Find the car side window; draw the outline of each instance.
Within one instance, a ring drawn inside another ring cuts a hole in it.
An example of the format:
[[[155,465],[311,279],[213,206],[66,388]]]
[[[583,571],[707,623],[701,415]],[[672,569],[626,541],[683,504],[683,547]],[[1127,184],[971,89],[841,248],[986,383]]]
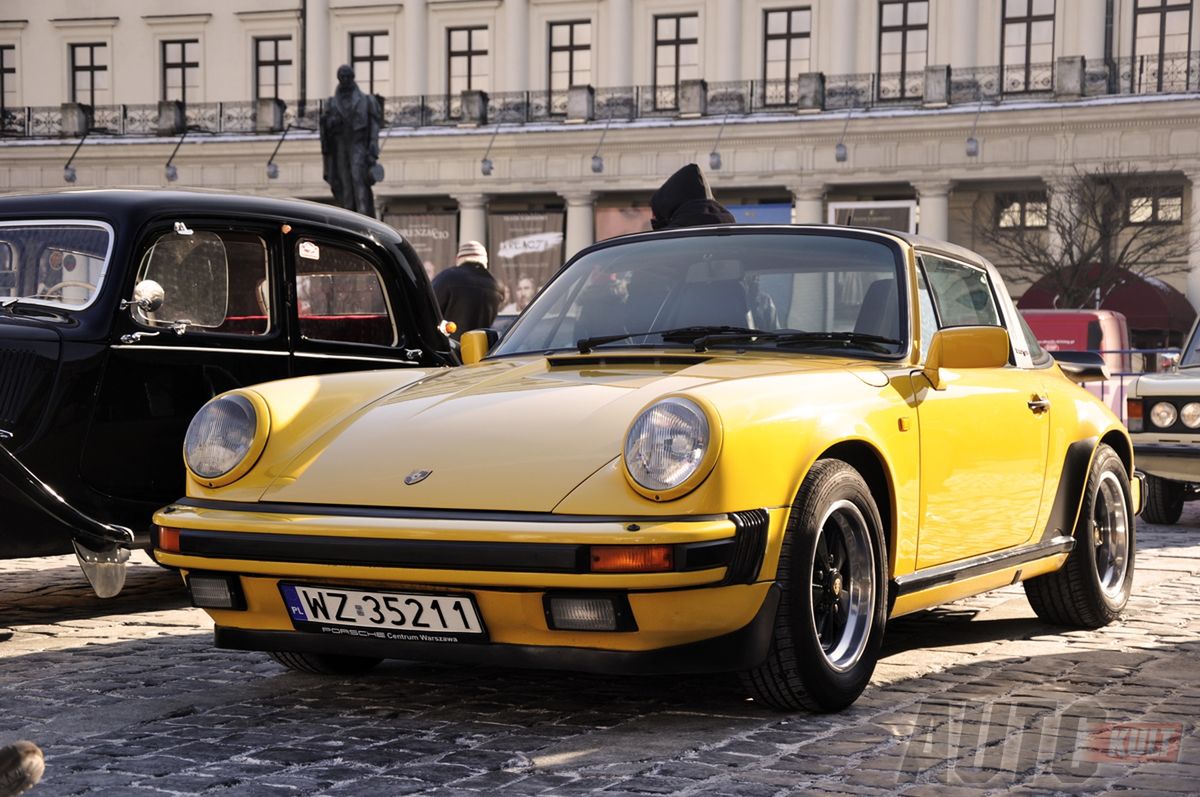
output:
[[[929,352],[933,335],[938,330],[938,321],[923,269],[918,269],[918,293],[920,336],[920,352],[924,355]]]
[[[154,280],[163,288],[163,303],[155,312],[134,307],[134,319],[150,327],[172,326],[183,332],[206,332],[264,336],[270,329],[270,295],[268,249],[265,241],[254,233],[234,231],[208,231],[177,224],[176,229],[158,236],[142,256],[136,281]]]
[[[297,307],[300,335],[307,340],[392,346],[397,345],[398,337],[395,319],[378,269],[368,258],[348,248],[309,238],[301,238],[296,245],[296,284]]]
[[[968,326],[1002,326],[999,313],[985,269],[925,254],[920,257],[935,304],[941,327]]]

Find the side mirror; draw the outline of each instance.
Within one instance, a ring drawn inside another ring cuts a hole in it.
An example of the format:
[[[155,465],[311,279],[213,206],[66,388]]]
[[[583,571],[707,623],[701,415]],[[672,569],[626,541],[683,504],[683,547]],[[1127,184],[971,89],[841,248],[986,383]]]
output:
[[[499,339],[498,333],[494,329],[486,328],[465,332],[460,339],[460,356],[464,365],[470,365],[481,361],[490,349]]]
[[[935,390],[945,389],[941,378],[940,369],[998,368],[1007,365],[1009,358],[1009,338],[1006,328],[991,326],[967,326],[942,329],[933,335],[923,372]]]
[[[1081,384],[1088,382],[1104,381],[1110,378],[1110,372],[1102,356],[1094,352],[1059,351],[1051,353],[1063,374],[1076,383]]]
[[[161,285],[153,280],[142,280],[135,286],[132,299],[122,303],[122,307],[134,306],[147,313],[152,313],[161,308],[165,298],[165,293]]]

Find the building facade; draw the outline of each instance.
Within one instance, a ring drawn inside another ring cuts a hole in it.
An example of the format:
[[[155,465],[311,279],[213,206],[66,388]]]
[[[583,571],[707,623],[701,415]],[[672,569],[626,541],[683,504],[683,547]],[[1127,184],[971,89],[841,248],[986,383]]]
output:
[[[1129,208],[1149,223],[1177,225],[1181,237],[1200,230],[1193,188],[1200,179],[1200,19],[1192,0],[373,0],[35,0],[4,0],[0,19],[0,191],[61,188],[68,170],[76,186],[166,185],[171,171],[176,185],[329,200],[314,123],[342,62],[353,65],[360,88],[380,96],[385,115],[381,159],[386,177],[374,187],[381,214],[418,244],[434,271],[449,264],[458,239],[486,240],[517,305],[522,277],[539,283],[573,252],[600,237],[647,227],[649,194],[677,167],[693,160],[703,165],[718,196],[742,220],[892,224],[988,252],[980,225],[1037,228],[1043,222],[1056,179],[1116,163],[1163,190]],[[1195,246],[1167,279],[1200,306],[1200,246]],[[1021,266],[992,252],[1020,293]]]

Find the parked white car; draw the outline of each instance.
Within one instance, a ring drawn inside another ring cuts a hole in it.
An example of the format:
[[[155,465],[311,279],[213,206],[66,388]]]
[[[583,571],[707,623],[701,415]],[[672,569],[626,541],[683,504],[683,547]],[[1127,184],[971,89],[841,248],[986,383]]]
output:
[[[1184,502],[1200,496],[1200,355],[1197,325],[1193,326],[1176,367],[1166,372],[1141,375],[1129,387],[1127,397],[1127,424],[1133,440],[1138,469],[1146,474],[1147,495],[1142,517],[1150,523],[1175,523],[1181,515]]]

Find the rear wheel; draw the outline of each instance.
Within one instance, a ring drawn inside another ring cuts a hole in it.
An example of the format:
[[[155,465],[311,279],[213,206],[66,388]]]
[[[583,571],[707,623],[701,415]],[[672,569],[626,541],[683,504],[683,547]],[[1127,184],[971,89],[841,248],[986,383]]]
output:
[[[1182,512],[1186,487],[1184,483],[1172,481],[1153,476],[1146,476],[1146,503],[1142,511],[1142,516],[1147,522],[1155,524],[1175,524],[1179,519]]]
[[[1063,567],[1057,571],[1024,581],[1024,587],[1031,606],[1041,619],[1055,624],[1089,628],[1096,628],[1107,624],[1117,617],[1128,601],[1134,570],[1135,548],[1135,524],[1128,476],[1121,458],[1107,445],[1101,444],[1096,451],[1086,484],[1084,502],[1074,534],[1075,544]]]
[[[276,651],[268,653],[275,661],[292,670],[307,673],[329,675],[356,675],[368,672],[381,662],[381,658],[312,653],[301,653]]]
[[[886,616],[886,562],[882,542],[882,525],[875,501],[859,473],[841,459],[818,460],[809,473],[796,497],[781,552],[777,581],[783,591],[767,660],[742,674],[743,684],[755,699],[783,710],[837,711],[853,703],[867,685],[878,658]]]

